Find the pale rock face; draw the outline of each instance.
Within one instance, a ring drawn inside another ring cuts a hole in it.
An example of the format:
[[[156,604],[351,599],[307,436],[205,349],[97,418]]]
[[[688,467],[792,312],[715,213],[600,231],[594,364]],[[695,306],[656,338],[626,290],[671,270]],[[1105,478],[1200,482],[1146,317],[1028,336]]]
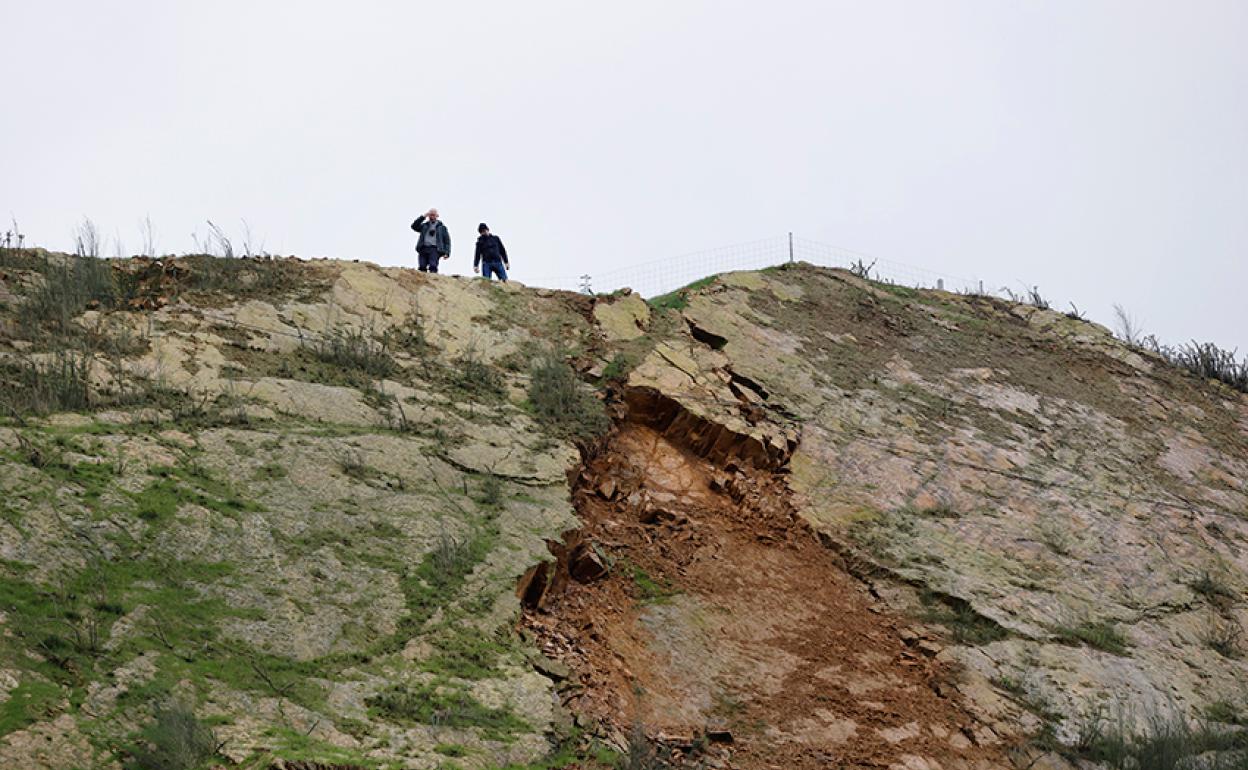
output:
[[[114,759],[107,757],[98,757],[73,717],[68,714],[63,714],[58,717],[9,734],[0,739],[0,766],[36,770],[75,770],[82,767],[119,768],[120,764]]]
[[[692,298],[683,314],[694,329],[714,335],[715,344],[663,342],[634,373],[629,385],[657,389],[689,410],[743,434],[763,436],[800,414],[800,440],[791,460],[791,485],[810,524],[911,583],[959,598],[1010,636],[985,647],[954,647],[951,654],[988,679],[1026,677],[1027,689],[1072,719],[1101,702],[1129,702],[1138,718],[1176,702],[1193,714],[1248,682],[1245,661],[1222,657],[1199,640],[1209,623],[1243,623],[1239,609],[1216,621],[1188,586],[1204,570],[1213,570],[1242,591],[1248,581],[1248,503],[1241,480],[1248,476],[1241,405],[1223,411],[1221,433],[1210,431],[1209,409],[1149,380],[1134,388],[1115,379],[1124,362],[1146,377],[1157,368],[1101,329],[1052,311],[1013,307],[1037,338],[1056,339],[1084,356],[1102,356],[1098,369],[1083,369],[1071,378],[1035,379],[1025,352],[990,366],[941,366],[914,335],[935,339],[964,323],[954,295],[921,313],[949,316],[934,328],[897,312],[903,338],[866,330],[851,317],[805,332],[782,316],[797,297],[816,295],[809,285],[799,295],[767,274],[728,277]],[[716,373],[741,372],[768,392],[766,419],[746,424]],[[1115,625],[1128,646],[1123,654],[1056,642],[1062,630],[1097,622]],[[1026,732],[1036,719],[1000,707],[986,682],[968,694],[1000,713],[1004,732]],[[863,371],[858,389],[832,386],[825,374],[860,364],[864,351],[876,361],[875,376]],[[822,282],[822,295],[852,293],[863,282],[837,277],[842,289]],[[838,358],[820,339],[858,348]]]
[[[1129,704],[1133,720],[1172,707],[1194,715],[1213,702],[1240,698],[1248,685],[1248,662],[1211,649],[1210,630],[1248,624],[1248,399],[1187,377],[1117,341],[1105,329],[1049,311],[939,292],[916,293],[806,267],[724,275],[692,294],[678,316],[663,316],[635,294],[597,299],[359,264],[318,263],[324,289],[289,297],[222,299],[202,309],[185,300],[148,313],[85,314],[84,327],[126,329],[146,345],[120,362],[124,376],[188,393],[186,402],[230,405],[181,414],[167,403],[122,404],[88,415],[58,415],[0,429],[0,557],[41,591],[112,564],[100,648],[114,668],[82,690],[81,707],[44,686],[40,712],[0,740],[0,767],[119,767],[95,746],[117,745],[150,720],[154,705],[134,693],[184,693],[219,721],[225,756],[239,764],[307,742],[348,764],[360,757],[432,769],[448,761],[434,747],[459,744],[479,767],[536,762],[550,749],[546,734],[562,717],[553,681],[534,672],[512,631],[520,610],[516,581],[578,523],[570,489],[583,453],[537,419],[529,401],[530,361],[551,348],[573,350],[581,363],[639,352],[614,408],[646,413],[656,430],[679,429],[704,459],[775,470],[791,494],[796,513],[893,612],[914,615],[950,632],[937,659],[961,665],[956,690],[980,725],[936,737],[959,750],[1035,733],[1052,711],[1060,738],[1071,739],[1080,716],[1101,704]],[[751,678],[762,692],[793,660],[722,655],[706,671],[712,616],[691,596],[646,608],[641,621],[691,695],[655,708],[700,716],[713,706],[704,683],[717,676]],[[524,719],[508,736],[379,713],[394,686],[430,687]],[[396,370],[357,382],[317,367],[304,342],[337,330],[390,338]],[[816,709],[780,730],[793,740],[825,745],[871,739],[901,746],[928,728],[918,722],[877,731]],[[0,704],[23,685],[45,685],[12,630],[21,621],[6,610],[0,629]],[[869,701],[881,682],[829,670],[825,675]],[[1205,574],[1240,599],[1222,607],[1195,587]],[[91,369],[97,388],[115,386],[113,363],[99,358]],[[20,461],[32,436],[60,465]],[[460,375],[473,363],[485,364],[498,381],[484,386]],[[897,767],[928,770],[935,760],[910,754]],[[248,665],[221,666],[220,649],[235,650]],[[933,600],[962,609],[953,617],[933,612]],[[767,616],[759,612],[758,634],[778,633]]]
[[[132,694],[179,676],[173,691],[197,705],[201,716],[219,716],[224,757],[243,763],[272,750],[291,752],[290,738],[302,733],[324,756],[357,757],[432,769],[447,762],[434,746],[459,743],[491,765],[528,764],[548,753],[547,731],[559,714],[550,680],[531,671],[515,642],[502,643],[519,610],[514,583],[532,564],[550,557],[546,542],[575,527],[567,476],[580,460],[576,447],[541,427],[524,409],[530,359],[547,347],[584,345],[593,331],[578,304],[526,290],[359,265],[326,265],[328,288],[321,296],[252,299],[200,309],[184,300],[150,313],[95,314],[82,322],[124,327],[143,341],[140,351],[121,360],[122,376],[189,393],[190,419],[167,406],[121,406],[92,415],[54,415],[29,432],[42,447],[70,446],[67,463],[105,466],[99,491],[5,459],[0,491],[21,503],[0,520],[0,556],[25,566],[24,576],[45,586],[94,569],[99,559],[135,559],[153,571],[108,589],[121,614],[107,619],[100,645],[119,665],[86,689],[82,707],[39,701],[32,724],[0,738],[0,766],[40,768],[115,767],[115,759],[99,756],[86,736],[123,746],[161,702],[154,696]],[[380,719],[369,701],[413,670],[445,666],[447,633],[487,641],[482,671],[427,674],[426,679],[521,720],[502,735]],[[368,389],[318,376],[306,346],[320,335],[348,332],[379,338],[390,330],[419,331],[427,347],[395,350],[398,372]],[[495,370],[504,388],[476,393],[456,379],[468,357]],[[254,662],[237,671],[184,668],[208,649],[231,649]],[[442,587],[438,570],[410,576],[439,549],[468,549],[474,549],[439,568],[463,572]],[[116,362],[98,359],[91,368],[97,388],[116,387]],[[181,604],[168,608],[167,565],[187,565],[177,585]],[[0,681],[5,693],[42,680],[26,669]],[[2,428],[0,446],[16,451],[19,431]],[[186,637],[186,623],[199,624],[204,641]],[[630,312],[644,318],[647,306],[635,297]],[[434,606],[412,609],[425,590]],[[356,733],[343,730],[338,719],[356,720]],[[57,690],[44,683],[40,698]]]
[[[595,303],[593,314],[598,326],[607,339],[612,342],[620,342],[633,340],[644,335],[649,324],[650,316],[649,306],[640,296],[631,293],[608,302]]]

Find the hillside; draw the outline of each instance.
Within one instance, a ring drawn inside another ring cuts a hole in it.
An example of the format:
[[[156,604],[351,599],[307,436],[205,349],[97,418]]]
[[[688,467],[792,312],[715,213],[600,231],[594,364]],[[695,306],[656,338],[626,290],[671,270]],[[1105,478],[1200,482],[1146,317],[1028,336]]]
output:
[[[1184,750],[1241,762],[1248,698],[1243,599],[1248,586],[1248,398],[1216,382],[1197,378],[1079,318],[990,298],[905,289],[801,264],[719,276],[649,304],[630,293],[594,297],[337,261],[180,259],[104,263],[27,250],[0,258],[0,624],[0,766],[49,768],[237,766],[251,768],[610,766],[971,768],[1137,762],[1161,726],[1184,734]]]

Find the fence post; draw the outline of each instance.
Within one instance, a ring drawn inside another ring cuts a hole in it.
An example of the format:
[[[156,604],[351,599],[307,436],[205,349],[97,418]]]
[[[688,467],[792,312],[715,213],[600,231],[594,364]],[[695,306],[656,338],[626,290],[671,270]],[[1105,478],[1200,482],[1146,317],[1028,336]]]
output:
[[[791,231],[788,234],[789,263],[794,263],[794,256],[793,235]]]

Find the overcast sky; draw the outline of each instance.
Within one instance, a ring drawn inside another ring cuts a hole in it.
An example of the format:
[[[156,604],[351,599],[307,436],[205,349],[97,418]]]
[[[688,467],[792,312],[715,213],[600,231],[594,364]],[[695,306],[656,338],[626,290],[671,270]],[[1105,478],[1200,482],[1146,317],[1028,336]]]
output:
[[[411,219],[431,206],[439,207],[456,243],[446,272],[468,272],[476,222],[486,220],[506,242],[519,280],[593,273],[792,231],[806,237],[947,274],[984,278],[987,288],[1032,286],[1107,323],[1117,301],[1166,340],[1208,339],[1248,352],[1248,44],[1248,3],[1241,0],[897,2],[679,0],[602,2],[73,2],[0,0],[0,215],[15,215],[30,240],[52,248],[69,249],[73,226],[85,216],[136,252],[139,220],[150,214],[162,251],[185,252],[210,218],[240,240],[243,219],[269,252],[413,264]]]

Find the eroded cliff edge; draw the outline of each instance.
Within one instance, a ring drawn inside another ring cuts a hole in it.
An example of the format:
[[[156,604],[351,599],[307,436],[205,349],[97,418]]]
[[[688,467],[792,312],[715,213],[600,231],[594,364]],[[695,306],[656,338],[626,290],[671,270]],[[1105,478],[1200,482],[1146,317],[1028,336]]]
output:
[[[681,757],[708,731],[734,739],[706,756],[745,767],[773,762],[1000,764],[1044,735],[1071,742],[1086,714],[1109,707],[1142,719],[1159,712],[1237,714],[1247,676],[1235,644],[1244,616],[1248,409],[1242,396],[1126,347],[1102,328],[1049,311],[982,298],[885,286],[805,265],[724,276],[653,307],[631,294],[593,298],[342,262],[246,266],[231,284],[199,289],[167,267],[125,265],[155,286],[140,307],[75,313],[72,334],[38,335],[21,322],[22,303],[48,279],[35,270],[6,270],[6,375],[20,384],[23,366],[63,366],[69,338],[91,363],[89,403],[74,413],[10,414],[4,442],[5,722],[0,757],[35,767],[117,764],[158,703],[177,697],[214,722],[227,760],[261,766],[275,758],[420,767],[541,762],[578,718],[590,734],[625,749],[634,722]],[[546,419],[534,402],[535,362],[555,362],[579,373],[569,392],[571,419]],[[557,554],[572,534],[591,545],[604,574],[557,585]],[[524,611],[516,581],[544,562],[550,586]]]

